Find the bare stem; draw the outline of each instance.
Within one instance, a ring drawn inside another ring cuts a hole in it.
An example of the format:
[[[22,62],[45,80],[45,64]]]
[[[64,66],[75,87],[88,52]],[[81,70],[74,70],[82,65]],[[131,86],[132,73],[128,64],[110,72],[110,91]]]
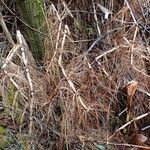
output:
[[[6,25],[3,17],[1,11],[0,13],[0,24],[2,28],[5,33],[6,37],[7,35],[8,40],[13,47],[15,44],[9,31]]]

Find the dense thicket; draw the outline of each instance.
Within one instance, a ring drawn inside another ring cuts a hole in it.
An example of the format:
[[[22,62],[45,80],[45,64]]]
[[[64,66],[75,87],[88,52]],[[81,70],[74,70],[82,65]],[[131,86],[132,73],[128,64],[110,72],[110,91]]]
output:
[[[145,0],[136,1],[122,0],[109,1],[105,0],[74,0],[70,1],[66,0],[50,1],[28,0],[16,1],[1,1],[0,32],[0,63],[1,67],[0,80],[0,148],[5,149],[66,149],[70,150],[75,149],[112,149],[117,150],[130,149],[132,148],[141,150],[150,149],[150,82],[150,21],[149,2]]]

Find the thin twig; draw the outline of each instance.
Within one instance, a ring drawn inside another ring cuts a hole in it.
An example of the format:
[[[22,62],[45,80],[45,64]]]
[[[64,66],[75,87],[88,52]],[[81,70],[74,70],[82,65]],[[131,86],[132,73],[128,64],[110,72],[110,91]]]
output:
[[[131,47],[131,65],[133,65],[133,59],[134,49],[134,45],[137,34],[138,30],[138,26],[137,25],[135,30],[133,39]]]
[[[119,128],[109,137],[108,141],[110,141],[110,139],[112,139],[116,134],[116,133],[120,131],[132,123],[145,117],[149,115],[150,115],[150,112],[143,114],[139,116],[138,116],[125,124]]]
[[[94,0],[92,0],[92,2],[94,13],[94,18],[96,22],[97,29],[99,37],[101,37],[101,33],[98,21],[96,10]]]
[[[87,108],[83,101],[81,97],[78,93],[74,85],[74,84],[69,78],[66,73],[64,68],[62,64],[62,53],[63,51],[66,38],[68,29],[68,27],[69,26],[65,25],[65,30],[62,42],[60,54],[59,56],[58,63],[61,69],[63,74],[67,81],[69,85],[73,91],[77,96],[77,99],[80,103],[84,109],[88,109]]]
[[[150,97],[150,93],[145,90],[141,88],[138,88],[137,90],[145,94]]]
[[[3,69],[4,74],[8,77],[9,77],[9,78],[11,82],[17,90],[21,91],[21,88],[20,87],[12,77],[10,74],[10,73],[7,72],[6,69]],[[20,92],[21,95],[27,99],[27,98],[24,93],[23,95],[23,92]]]
[[[135,18],[131,8],[127,0],[125,0],[125,2],[127,6],[130,11],[132,17],[135,24],[138,24]]]
[[[8,76],[10,80],[16,88],[18,91],[20,89],[19,86],[14,80],[11,76],[10,77],[8,73],[5,69],[4,71],[5,75],[7,75]]]
[[[67,13],[73,18],[74,18],[74,17],[69,9],[64,1],[62,1],[62,3]]]
[[[0,13],[0,25],[1,25],[4,32],[5,32],[6,36],[8,39],[8,40],[13,47],[15,44],[9,31],[6,25],[1,12]]]
[[[107,142],[108,145],[123,146],[130,147],[139,148],[148,149],[149,150],[150,148],[150,147],[146,146],[136,145],[124,143],[117,143]]]
[[[14,43],[14,45],[10,51],[3,64],[1,68],[1,69],[5,69],[5,68],[11,60],[15,54],[21,47],[21,45],[17,44],[16,46]]]
[[[97,60],[108,54],[120,48],[120,46],[118,46],[111,49],[112,50],[107,51],[100,55],[95,58],[96,61],[99,61]]]
[[[60,22],[58,30],[57,38],[56,39],[56,44],[55,49],[57,52],[59,41],[60,35],[62,26],[62,22]]]
[[[133,66],[133,69],[140,73],[149,78],[150,76],[140,70]]]
[[[150,128],[150,125],[147,126],[142,128],[141,131],[144,131]]]
[[[86,54],[90,52],[94,47],[101,39],[100,37],[98,38],[97,38],[89,48],[85,53]]]

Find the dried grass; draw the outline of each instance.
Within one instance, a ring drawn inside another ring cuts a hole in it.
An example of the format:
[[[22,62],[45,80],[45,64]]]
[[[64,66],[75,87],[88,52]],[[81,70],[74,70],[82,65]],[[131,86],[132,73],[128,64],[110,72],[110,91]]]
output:
[[[57,7],[53,4],[49,6],[47,19],[51,33],[50,38],[45,38],[45,45],[44,70],[37,68],[31,54],[30,55],[28,49],[25,45],[18,41],[18,49],[15,44],[6,58],[2,57],[1,83],[0,87],[2,99],[1,102],[2,106],[5,110],[9,110],[7,116],[11,116],[15,130],[22,135],[27,134],[32,144],[30,148],[43,149],[95,149],[97,144],[104,144],[112,149],[142,148],[149,149],[149,145],[133,143],[131,138],[129,143],[130,134],[137,131],[132,131],[128,126],[135,123],[139,133],[143,134],[149,139],[150,137],[150,128],[148,128],[150,121],[150,102],[149,100],[150,92],[149,53],[149,20],[148,16],[149,10],[148,1],[144,1],[130,2],[126,0],[124,4],[120,1],[117,3],[112,1],[104,3],[98,2],[112,12],[111,16],[106,21],[102,16],[104,15],[99,8],[97,2],[85,1],[58,2]],[[131,108],[132,118],[129,122],[120,118],[126,113],[126,111],[121,115],[127,105],[122,96],[118,94],[121,88],[132,80],[138,81],[138,87],[133,99]],[[8,95],[12,97],[12,106],[7,103]],[[129,133],[125,135],[121,129],[128,129]],[[10,88],[12,88],[14,93],[10,95]],[[20,47],[25,49],[20,52]],[[53,48],[53,54],[49,52]],[[148,139],[147,144],[150,142]],[[19,114],[19,120],[17,117]]]

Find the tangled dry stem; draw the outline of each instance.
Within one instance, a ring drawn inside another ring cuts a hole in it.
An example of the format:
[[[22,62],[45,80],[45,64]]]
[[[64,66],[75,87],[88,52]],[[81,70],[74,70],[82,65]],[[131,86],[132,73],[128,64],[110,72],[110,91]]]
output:
[[[112,145],[111,149],[120,149],[117,147],[121,147],[126,150],[126,147],[145,148],[149,146],[127,144],[126,137],[119,131],[136,122],[139,129],[149,138],[149,123],[148,121],[150,112],[149,103],[149,86],[150,80],[149,65],[149,45],[146,45],[146,33],[140,27],[141,24],[146,29],[145,21],[143,19],[147,20],[146,14],[148,10],[147,1],[142,4],[129,2],[125,0],[125,4],[118,6],[115,2],[111,11],[113,12],[112,16],[103,22],[99,22],[100,16],[104,12],[99,12],[97,5],[93,0],[90,8],[91,1],[87,3],[81,0],[80,5],[75,3],[69,4],[64,2],[59,4],[57,9],[52,3],[49,9],[47,21],[51,30],[51,39],[46,39],[45,42],[46,51],[44,60],[45,64],[45,71],[40,71],[36,66],[32,56],[27,48],[20,32],[17,33],[18,40],[17,45],[13,43],[13,47],[10,51],[6,58],[3,58],[1,77],[1,92],[3,104],[6,109],[16,106],[9,106],[6,101],[11,83],[15,87],[13,92],[18,93],[14,98],[14,103],[18,103],[21,108],[13,108],[21,114],[20,120],[16,123],[22,134],[28,132],[33,143],[40,149],[52,148],[61,149],[65,147],[68,149],[93,149],[98,143],[103,144]],[[128,122],[120,124],[123,120],[118,117],[127,112],[121,106],[122,100],[117,97],[120,88],[132,80],[138,81],[139,85],[132,104],[132,113],[133,119]],[[87,15],[84,19],[82,15],[84,13],[80,10],[76,10],[74,14],[72,9],[80,7],[88,10]],[[88,16],[92,22],[88,27]],[[12,115],[10,110],[10,115],[14,119],[17,115],[15,114]],[[48,53],[53,46],[53,54]],[[12,43],[11,39],[7,33],[8,40]],[[142,12],[137,11],[140,5]],[[85,40],[85,38],[89,39],[92,37],[91,41]],[[120,135],[121,133],[121,138],[115,138]],[[93,39],[96,35],[97,39]]]

